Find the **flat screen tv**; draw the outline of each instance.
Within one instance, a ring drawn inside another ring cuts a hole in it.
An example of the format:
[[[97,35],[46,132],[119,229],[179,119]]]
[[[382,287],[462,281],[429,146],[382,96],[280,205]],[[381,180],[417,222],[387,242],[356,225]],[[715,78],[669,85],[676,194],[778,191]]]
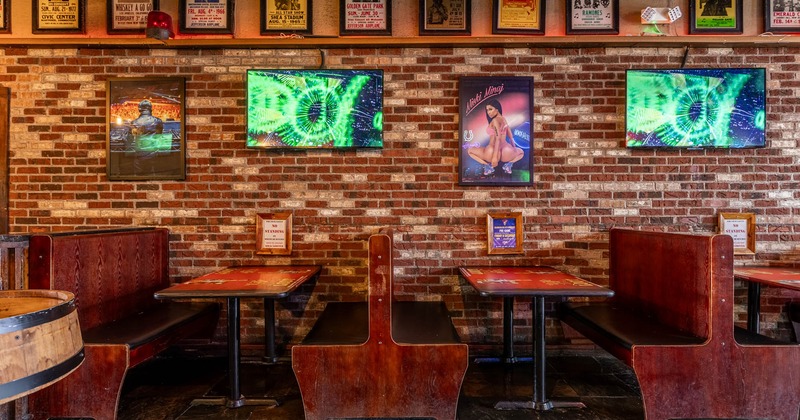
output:
[[[383,146],[383,70],[330,70],[326,69],[306,70],[254,70],[247,70],[247,147],[256,148],[379,148]]]
[[[764,68],[729,68],[725,69],[692,69],[628,70],[626,74],[626,146],[633,148],[741,148],[761,147],[765,145],[766,73]]]

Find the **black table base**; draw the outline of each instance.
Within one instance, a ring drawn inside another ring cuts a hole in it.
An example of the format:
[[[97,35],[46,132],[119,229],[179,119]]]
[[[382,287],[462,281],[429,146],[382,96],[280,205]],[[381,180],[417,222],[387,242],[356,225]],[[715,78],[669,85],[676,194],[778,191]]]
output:
[[[531,409],[538,411],[546,411],[555,408],[586,408],[582,402],[572,401],[553,401],[548,399],[546,395],[546,383],[545,379],[546,371],[545,332],[545,300],[544,296],[533,296],[533,310],[534,316],[533,324],[534,328],[534,392],[532,401],[503,401],[496,403],[495,409],[502,410]]]

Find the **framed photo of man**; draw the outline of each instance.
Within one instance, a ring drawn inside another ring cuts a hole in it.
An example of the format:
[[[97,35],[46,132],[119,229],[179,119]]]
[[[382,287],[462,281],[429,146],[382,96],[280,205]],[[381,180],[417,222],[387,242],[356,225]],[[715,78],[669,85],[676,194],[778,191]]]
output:
[[[261,34],[264,35],[287,33],[311,35],[313,31],[312,20],[313,15],[312,10],[312,0],[261,0],[261,14],[260,18],[261,22]]]
[[[50,33],[84,33],[84,26],[86,10],[86,0],[32,0],[33,11],[32,16],[33,20],[32,31],[35,34]]]
[[[619,34],[619,4],[620,0],[567,0],[566,27],[566,35],[589,34]]]
[[[180,30],[182,33],[205,34],[233,34],[234,17],[234,0],[179,0],[180,16]]]
[[[109,180],[185,180],[185,79],[181,77],[168,77],[166,78],[111,78],[107,83],[107,173]]]
[[[689,5],[689,34],[743,34],[743,11],[742,0],[690,0]]]
[[[459,130],[461,137],[459,151],[459,185],[488,185],[527,186],[532,183],[533,173],[533,77],[480,77],[470,76],[459,78]]]
[[[470,0],[420,0],[419,21],[419,35],[471,35],[471,4]]]
[[[545,33],[545,0],[493,0],[492,15],[493,21],[492,34],[498,34],[541,35]]]
[[[764,0],[765,32],[778,33],[800,33],[800,0]]]

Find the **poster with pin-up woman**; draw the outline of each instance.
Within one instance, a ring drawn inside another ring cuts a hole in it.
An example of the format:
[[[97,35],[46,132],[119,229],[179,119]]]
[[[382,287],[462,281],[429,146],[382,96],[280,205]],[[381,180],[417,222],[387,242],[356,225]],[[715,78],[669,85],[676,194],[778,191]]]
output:
[[[532,118],[533,100],[533,79],[529,77],[462,77],[459,82],[460,118],[459,185],[531,185],[533,177],[533,122]]]

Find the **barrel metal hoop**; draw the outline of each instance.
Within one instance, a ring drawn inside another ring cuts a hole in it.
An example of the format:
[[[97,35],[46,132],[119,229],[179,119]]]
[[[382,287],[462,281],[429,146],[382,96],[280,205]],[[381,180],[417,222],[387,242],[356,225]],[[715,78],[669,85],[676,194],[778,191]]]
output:
[[[82,347],[77,353],[64,361],[47,369],[29,376],[0,385],[0,401],[19,394],[27,393],[31,390],[37,388],[54,381],[70,372],[81,364],[84,359],[84,348]]]
[[[47,309],[13,317],[4,318],[0,318],[0,334],[5,334],[15,332],[63,318],[75,311],[75,305],[74,300],[70,300]]]

